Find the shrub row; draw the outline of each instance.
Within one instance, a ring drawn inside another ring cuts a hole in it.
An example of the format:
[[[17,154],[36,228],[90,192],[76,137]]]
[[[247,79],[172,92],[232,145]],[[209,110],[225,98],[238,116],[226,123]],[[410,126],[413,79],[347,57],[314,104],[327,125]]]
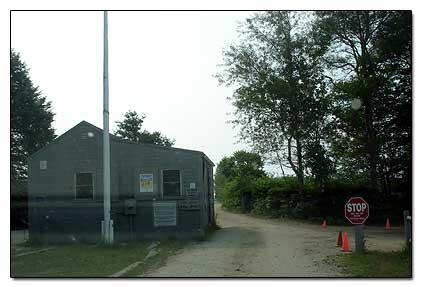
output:
[[[268,217],[285,217],[315,221],[321,221],[324,217],[330,224],[347,224],[347,220],[344,217],[344,204],[351,196],[361,196],[370,204],[370,217],[366,224],[384,224],[387,217],[396,224],[403,224],[402,214],[404,209],[411,209],[411,201],[408,197],[398,196],[398,195],[386,197],[371,192],[370,188],[362,184],[347,184],[336,181],[330,182],[322,189],[311,182],[305,183],[304,190],[300,191],[299,186],[295,177],[272,178],[266,177],[259,178],[237,178],[228,182],[225,186],[223,192],[223,205],[226,209],[234,211],[247,212]]]

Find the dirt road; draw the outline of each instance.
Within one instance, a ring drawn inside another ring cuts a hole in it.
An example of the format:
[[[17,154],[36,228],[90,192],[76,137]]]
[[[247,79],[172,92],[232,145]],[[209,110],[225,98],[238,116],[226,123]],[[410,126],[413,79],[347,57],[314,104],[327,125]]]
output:
[[[349,234],[350,248],[354,248],[353,227],[329,227],[323,230],[320,226],[288,220],[259,219],[246,215],[229,213],[224,211],[217,204],[216,209],[218,223],[222,228],[216,231],[209,240],[190,245],[177,254],[169,258],[165,266],[144,275],[155,277],[332,277],[345,276],[334,266],[330,266],[321,262],[327,255],[336,254],[341,254],[340,249],[336,247],[338,231],[341,229]],[[404,234],[400,227],[387,232],[381,228],[366,228],[366,240],[368,249],[396,250],[402,247]]]

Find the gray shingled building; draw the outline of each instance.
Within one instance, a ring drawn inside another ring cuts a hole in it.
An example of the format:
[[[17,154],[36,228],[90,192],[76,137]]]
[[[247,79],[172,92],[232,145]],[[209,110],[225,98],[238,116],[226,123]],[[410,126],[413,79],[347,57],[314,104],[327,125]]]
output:
[[[203,152],[132,142],[110,135],[111,203],[111,217],[113,221],[115,241],[145,238],[178,238],[203,236],[207,228],[214,223],[213,164]],[[103,130],[83,121],[31,156],[28,163],[29,231],[30,240],[49,242],[77,241],[96,242],[101,240],[101,223],[103,217],[102,142]]]

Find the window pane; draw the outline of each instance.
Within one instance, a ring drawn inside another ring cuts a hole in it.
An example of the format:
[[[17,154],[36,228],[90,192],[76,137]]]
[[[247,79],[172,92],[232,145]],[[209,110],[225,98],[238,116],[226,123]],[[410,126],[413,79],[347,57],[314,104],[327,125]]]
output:
[[[180,196],[180,184],[179,182],[175,182],[173,183],[163,183],[163,190],[164,196]]]
[[[76,186],[76,198],[79,199],[92,199],[93,197],[93,186],[91,185],[87,186]]]
[[[92,173],[76,173],[76,196],[75,194],[76,199],[93,199],[93,177]]]
[[[92,185],[92,173],[77,173],[76,176],[76,185]]]
[[[179,170],[164,170],[163,173],[163,182],[180,182],[180,174]]]

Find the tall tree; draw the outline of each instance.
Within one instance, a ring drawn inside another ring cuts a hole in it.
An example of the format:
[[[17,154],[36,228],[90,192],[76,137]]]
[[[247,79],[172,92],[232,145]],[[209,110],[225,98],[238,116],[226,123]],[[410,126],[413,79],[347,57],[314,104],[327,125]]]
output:
[[[409,150],[411,134],[411,116],[401,121],[397,115],[411,110],[410,78],[411,74],[411,13],[407,11],[352,11],[342,12],[319,12],[316,32],[322,41],[328,43],[327,64],[337,76],[336,94],[342,94],[341,98],[343,105],[348,102],[349,112],[343,112],[343,116],[338,117],[340,125],[344,125],[339,134],[344,134],[345,129],[353,132],[348,136],[355,139],[355,151],[362,147],[366,155],[365,163],[369,176],[372,189],[379,190],[378,179],[387,173],[385,158],[406,158],[406,155],[395,152],[391,145],[392,139],[405,138],[407,143],[394,144],[400,150]],[[358,103],[357,112],[349,111],[353,102]],[[399,121],[401,130],[397,129]],[[407,160],[411,153],[407,152]]]
[[[163,146],[170,147],[174,145],[174,139],[170,139],[163,135],[158,131],[152,132],[152,133],[142,129],[142,125],[146,116],[144,115],[139,116],[136,111],[130,111],[130,110],[124,114],[124,119],[121,121],[116,121],[118,129],[114,131],[115,135],[128,140],[136,142],[140,142],[154,144]]]
[[[411,62],[412,16],[410,11],[395,11],[390,14],[388,19],[381,26],[374,42],[376,53],[376,59],[379,64],[376,75],[379,84],[375,94],[374,121],[374,126],[378,134],[379,158],[377,169],[381,189],[387,196],[391,194],[393,182],[398,183],[402,189],[410,194],[411,188],[411,171],[412,162],[411,158],[412,140],[412,107],[411,84],[412,69]]]
[[[233,122],[242,127],[241,137],[250,141],[258,151],[266,146],[263,151],[272,152],[278,156],[280,163],[287,162],[289,167],[297,176],[299,183],[303,186],[305,168],[307,156],[312,157],[315,153],[306,151],[307,147],[316,147],[315,143],[323,141],[323,133],[318,132],[313,134],[313,145],[309,144],[310,136],[310,131],[320,130],[325,122],[325,103],[326,85],[322,67],[319,62],[322,55],[319,50],[313,48],[312,38],[307,36],[306,25],[299,25],[299,20],[306,21],[303,12],[297,12],[276,11],[256,14],[247,20],[240,30],[240,44],[232,45],[224,51],[224,65],[226,69],[218,75],[220,82],[229,85],[233,85],[237,87],[232,98],[237,118]],[[318,144],[319,148],[323,149],[324,145]],[[315,165],[308,165],[311,169]]]
[[[358,181],[362,182],[362,178],[367,178],[367,172],[369,169],[367,158],[367,154],[365,146],[365,129],[364,116],[360,100],[354,99],[354,108],[352,108],[353,95],[359,87],[359,83],[352,81],[338,81],[331,91],[331,96],[333,103],[331,111],[331,120],[328,126],[327,133],[330,144],[330,152],[334,162],[336,169],[335,173],[338,178],[349,181]]]
[[[11,166],[11,189],[12,193],[21,192],[25,191],[27,175],[27,157],[50,142],[55,138],[55,131],[52,126],[54,114],[51,109],[51,102],[47,101],[30,79],[29,70],[21,59],[19,54],[11,49],[10,68],[10,102],[11,116],[10,120]]]

